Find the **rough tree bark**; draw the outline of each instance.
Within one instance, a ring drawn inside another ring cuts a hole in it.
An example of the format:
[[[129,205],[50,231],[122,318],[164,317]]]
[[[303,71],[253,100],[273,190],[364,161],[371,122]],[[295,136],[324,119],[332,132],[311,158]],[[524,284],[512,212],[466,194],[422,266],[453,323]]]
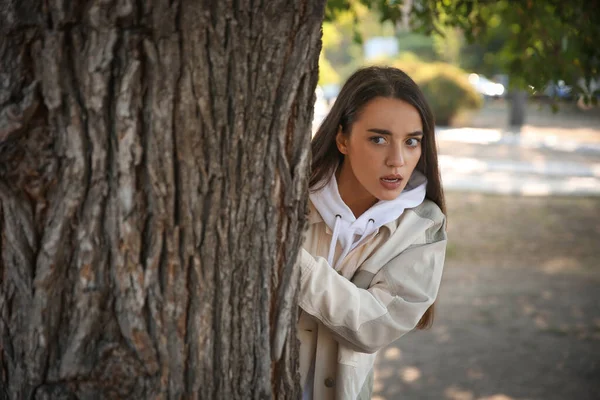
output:
[[[0,399],[251,399],[298,397],[295,330],[297,277],[292,268],[305,224],[309,141],[324,0],[214,1],[174,0],[1,0],[0,5],[0,388]]]

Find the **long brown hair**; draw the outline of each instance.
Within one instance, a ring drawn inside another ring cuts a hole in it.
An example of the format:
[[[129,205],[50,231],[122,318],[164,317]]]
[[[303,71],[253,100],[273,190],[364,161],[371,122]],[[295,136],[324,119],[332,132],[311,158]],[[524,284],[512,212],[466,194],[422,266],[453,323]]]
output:
[[[435,139],[435,123],[433,114],[422,92],[414,81],[405,73],[397,68],[376,66],[372,66],[360,69],[351,76],[344,85],[330,111],[320,126],[311,142],[312,159],[309,186],[311,191],[316,191],[326,185],[338,166],[343,162],[344,156],[337,148],[335,137],[340,127],[344,135],[349,135],[353,124],[358,118],[365,105],[377,97],[393,98],[401,100],[411,105],[419,112],[423,127],[422,153],[416,169],[423,173],[427,178],[426,198],[437,204],[444,214],[446,214],[445,201],[438,167],[437,150]],[[423,316],[417,325],[418,330],[430,327],[433,321],[434,307],[433,303]]]

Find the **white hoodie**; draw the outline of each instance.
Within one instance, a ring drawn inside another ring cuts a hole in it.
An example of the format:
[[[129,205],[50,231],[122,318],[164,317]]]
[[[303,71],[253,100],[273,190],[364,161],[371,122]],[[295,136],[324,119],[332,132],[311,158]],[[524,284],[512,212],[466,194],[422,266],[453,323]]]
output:
[[[427,179],[421,172],[414,170],[405,188],[396,199],[387,201],[380,200],[360,216],[356,218],[351,210],[343,201],[339,193],[335,173],[324,187],[319,191],[310,194],[310,199],[317,210],[327,225],[333,231],[327,261],[335,269],[351,250],[360,244],[362,240],[385,224],[399,218],[406,208],[414,208],[423,202],[426,193]],[[337,241],[342,247],[343,251],[334,266],[334,257]]]

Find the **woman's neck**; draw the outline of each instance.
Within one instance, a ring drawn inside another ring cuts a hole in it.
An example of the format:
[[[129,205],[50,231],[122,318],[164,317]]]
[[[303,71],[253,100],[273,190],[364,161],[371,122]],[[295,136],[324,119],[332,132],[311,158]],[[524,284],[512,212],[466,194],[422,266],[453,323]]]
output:
[[[377,199],[364,188],[356,178],[350,166],[345,162],[343,162],[336,172],[336,179],[340,196],[344,202],[350,209],[356,218],[358,218],[372,206],[377,202]]]

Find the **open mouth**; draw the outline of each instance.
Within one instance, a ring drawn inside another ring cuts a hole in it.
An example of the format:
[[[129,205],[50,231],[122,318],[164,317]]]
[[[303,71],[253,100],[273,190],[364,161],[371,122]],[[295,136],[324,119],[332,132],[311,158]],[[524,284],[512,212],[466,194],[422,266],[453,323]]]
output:
[[[400,175],[390,175],[392,176],[388,176],[380,178],[380,182],[383,187],[387,190],[391,190],[394,191],[403,186],[403,177]]]

